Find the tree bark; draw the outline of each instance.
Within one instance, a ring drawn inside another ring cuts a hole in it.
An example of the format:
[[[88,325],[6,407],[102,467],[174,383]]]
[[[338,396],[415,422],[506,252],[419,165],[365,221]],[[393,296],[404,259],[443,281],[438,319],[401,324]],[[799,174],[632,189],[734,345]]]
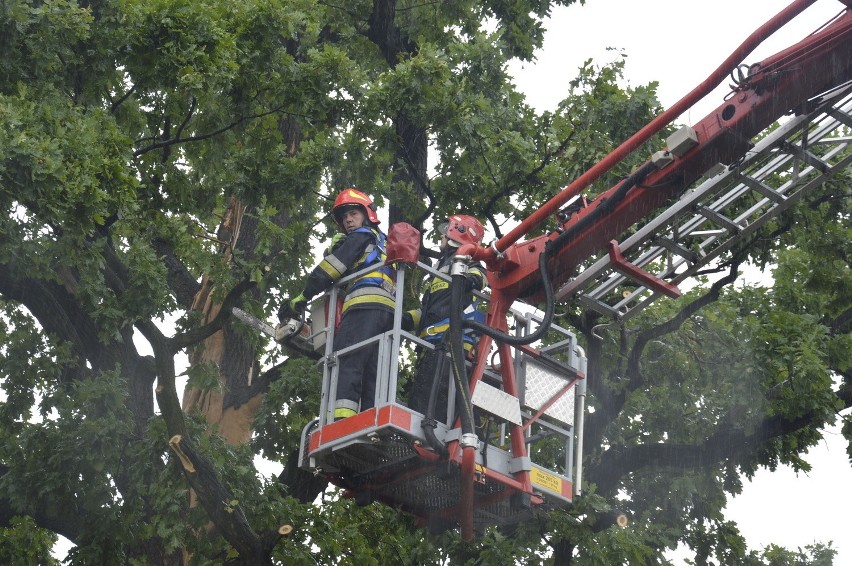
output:
[[[210,426],[231,444],[247,443],[252,436],[252,424],[263,398],[258,394],[248,396],[240,394],[242,390],[251,386],[257,355],[256,349],[240,335],[231,331],[226,324],[221,330],[208,337],[201,345],[189,353],[189,366],[205,363],[214,364],[220,371],[221,391],[185,387],[182,406],[185,412],[197,412],[203,415]],[[242,232],[254,229],[254,223],[245,221],[245,207],[233,198],[219,231],[219,237],[224,242],[223,253],[226,261],[231,262],[234,249],[251,245],[240,241],[242,237],[253,242],[253,234]],[[190,309],[204,312],[203,324],[210,323],[219,313],[221,305],[214,302],[212,298],[215,283],[205,274]]]

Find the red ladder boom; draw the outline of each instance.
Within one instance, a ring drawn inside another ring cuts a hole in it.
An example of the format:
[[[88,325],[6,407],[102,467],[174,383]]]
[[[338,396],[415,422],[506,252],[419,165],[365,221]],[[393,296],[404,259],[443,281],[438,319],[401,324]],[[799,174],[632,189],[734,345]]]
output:
[[[606,311],[602,296],[613,290],[612,286],[587,295],[582,294],[600,281],[588,276],[581,285],[573,282],[578,266],[595,258],[609,246],[609,256],[601,259],[597,275],[614,270],[616,281],[638,280],[637,286],[652,295],[677,292],[664,278],[676,275],[673,270],[657,277],[641,268],[655,259],[649,254],[632,264],[624,255],[634,255],[639,246],[621,246],[615,239],[667,204],[692,198],[684,191],[721,164],[745,162],[754,146],[751,140],[791,111],[801,115],[799,145],[787,142],[797,134],[787,129],[785,137],[775,136],[772,151],[783,147],[790,157],[782,163],[804,163],[805,169],[793,175],[793,183],[779,191],[768,188],[760,179],[735,168],[743,185],[764,195],[762,213],[731,220],[723,214],[727,201],[709,201],[718,191],[704,190],[705,203],[698,209],[702,218],[734,236],[708,253],[684,245],[681,229],[646,233],[644,238],[691,259],[693,266],[706,263],[743,238],[750,221],[755,228],[788,207],[803,194],[801,189],[816,187],[831,174],[849,166],[844,156],[848,141],[833,153],[835,164],[815,156],[808,148],[810,132],[828,115],[835,131],[838,125],[849,125],[848,83],[852,80],[852,11],[849,0],[841,0],[846,7],[834,20],[802,41],[749,68],[748,73],[725,102],[692,128],[684,128],[669,138],[668,145],[623,182],[600,195],[559,223],[557,231],[526,241],[518,241],[556,213],[573,198],[717,86],[754,47],[814,2],[810,0],[797,0],[755,32],[704,83],[617,148],[491,247],[462,246],[457,254],[486,262],[491,293],[487,324],[499,330],[506,330],[506,315],[517,298],[535,304],[544,299],[539,259],[549,245],[549,276],[560,299],[581,298]],[[498,343],[503,389],[508,392],[517,390],[510,347]],[[522,427],[511,428],[514,454],[524,453]],[[479,359],[469,382],[473,393],[483,377],[485,362]],[[461,517],[462,536],[472,536],[472,518]],[[462,493],[472,491],[472,473],[463,479]],[[803,175],[817,170],[817,180],[805,184]],[[479,347],[487,352],[492,339],[484,335]],[[624,309],[622,305],[607,312],[618,318]],[[677,220],[678,214],[663,212],[659,217]],[[630,293],[623,297],[634,304],[637,298]],[[730,194],[743,194],[737,186]]]
[[[752,147],[751,139],[791,111],[808,111],[814,99],[852,80],[852,10],[847,8],[832,22],[800,42],[751,67],[748,75],[729,99],[693,127],[695,143],[688,147],[669,148],[673,162],[650,173],[611,210],[576,233],[571,242],[558,251],[552,262],[559,270],[553,284],[560,285],[571,276],[576,266],[604,248],[628,228],[676,197],[718,163],[731,164],[742,158]],[[756,32],[704,83],[629,139],[488,249],[460,249],[459,254],[468,254],[485,262],[493,273],[489,283],[513,300],[519,296],[534,301],[541,297],[535,294],[540,285],[537,259],[547,241],[557,239],[559,232],[518,243],[520,238],[554,216],[560,208],[710,91],[741,61],[735,57],[751,50],[770,34],[811,4],[814,0],[800,0],[793,3]],[[618,190],[617,186],[603,193],[560,226],[564,231],[595,217],[595,208],[610,200]]]

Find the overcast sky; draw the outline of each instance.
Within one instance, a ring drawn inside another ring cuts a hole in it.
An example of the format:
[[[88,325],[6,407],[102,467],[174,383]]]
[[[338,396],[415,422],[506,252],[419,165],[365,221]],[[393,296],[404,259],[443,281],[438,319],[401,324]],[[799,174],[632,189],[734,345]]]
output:
[[[670,107],[702,82],[760,26],[792,2],[783,0],[587,0],[585,6],[573,6],[555,11],[550,22],[543,50],[534,65],[512,66],[518,87],[527,94],[528,102],[539,110],[553,110],[567,92],[568,84],[584,61],[591,58],[601,65],[620,56],[613,48],[627,53],[625,77],[630,87],[659,81],[658,95],[665,108]],[[804,457],[814,468],[809,474],[796,474],[788,466],[773,472],[763,471],[745,485],[744,493],[729,503],[726,516],[738,522],[751,550],[759,550],[771,543],[794,549],[813,543],[833,541],[834,548],[840,551],[834,562],[835,566],[852,565],[852,541],[847,510],[852,507],[852,470],[845,452],[845,442],[836,426],[825,433],[826,440]],[[743,62],[754,63],[797,42],[826,22],[844,7],[838,0],[817,0],[814,5],[762,44]],[[721,104],[729,81],[725,83],[679,119],[679,123],[694,124]]]

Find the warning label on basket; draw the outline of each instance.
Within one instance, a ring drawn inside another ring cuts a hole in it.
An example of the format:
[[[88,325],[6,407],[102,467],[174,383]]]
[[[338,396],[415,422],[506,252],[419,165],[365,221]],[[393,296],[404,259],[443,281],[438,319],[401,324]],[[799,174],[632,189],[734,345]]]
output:
[[[561,495],[562,489],[562,479],[555,475],[546,472],[538,468],[533,467],[530,473],[531,482],[543,488]]]

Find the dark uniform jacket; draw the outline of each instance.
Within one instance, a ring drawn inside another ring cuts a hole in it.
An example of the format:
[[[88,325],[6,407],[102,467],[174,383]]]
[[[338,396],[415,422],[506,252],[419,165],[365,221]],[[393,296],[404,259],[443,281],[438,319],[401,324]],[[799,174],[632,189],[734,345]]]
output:
[[[395,273],[393,267],[384,265],[386,257],[386,236],[375,227],[363,227],[355,230],[337,242],[334,247],[308,276],[303,296],[309,299],[325,291],[343,277],[359,271],[368,266],[375,265],[376,269],[360,276],[348,284],[345,294],[342,312],[352,309],[367,308],[376,308],[393,311],[395,302]]]
[[[413,319],[417,335],[431,341],[440,341],[448,328],[451,302],[450,282],[436,276],[433,276],[426,280],[420,308],[409,312]],[[486,279],[484,269],[481,264],[473,264],[466,275],[468,296],[464,300],[468,307],[465,312],[464,316],[470,318],[478,318],[479,313],[475,309],[471,291],[475,290],[480,291],[485,287]],[[455,249],[449,249],[441,256],[436,271],[449,275]]]

